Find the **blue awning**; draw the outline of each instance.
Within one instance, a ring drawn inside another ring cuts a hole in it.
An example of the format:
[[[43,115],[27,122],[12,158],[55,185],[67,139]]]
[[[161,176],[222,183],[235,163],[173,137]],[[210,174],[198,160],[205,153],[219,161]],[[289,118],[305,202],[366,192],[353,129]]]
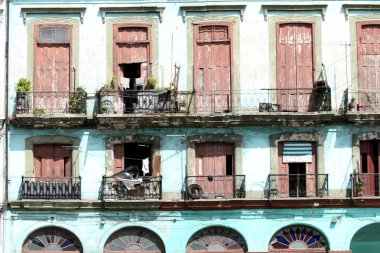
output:
[[[283,149],[283,163],[301,163],[308,162],[308,163],[312,162],[312,147],[311,142],[284,142]]]

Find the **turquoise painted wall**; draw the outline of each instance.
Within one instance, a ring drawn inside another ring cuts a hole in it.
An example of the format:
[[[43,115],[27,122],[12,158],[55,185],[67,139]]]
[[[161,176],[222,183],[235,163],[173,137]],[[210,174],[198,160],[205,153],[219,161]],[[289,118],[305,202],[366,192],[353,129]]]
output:
[[[302,224],[311,226],[322,232],[329,242],[331,250],[345,250],[349,249],[352,238],[356,232],[366,225],[380,222],[380,211],[376,209],[311,209],[288,209],[209,211],[187,211],[177,212],[153,211],[145,212],[141,211],[127,212],[43,212],[17,212],[7,211],[5,218],[5,228],[7,232],[5,236],[5,252],[18,253],[29,234],[39,228],[54,226],[66,229],[77,235],[84,248],[84,253],[92,253],[101,252],[106,241],[114,232],[122,228],[134,226],[144,227],[153,231],[163,240],[167,253],[174,253],[183,252],[190,237],[199,230],[211,226],[224,226],[234,229],[243,236],[247,243],[249,251],[266,251],[271,238],[278,230],[289,225]],[[331,223],[332,218],[337,218],[337,223]],[[101,225],[101,220],[106,221]]]

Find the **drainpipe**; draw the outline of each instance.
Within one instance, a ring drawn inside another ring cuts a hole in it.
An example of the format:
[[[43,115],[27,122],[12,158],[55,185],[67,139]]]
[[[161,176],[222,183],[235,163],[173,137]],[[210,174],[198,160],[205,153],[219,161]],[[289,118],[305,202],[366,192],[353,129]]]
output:
[[[3,171],[4,179],[4,194],[3,198],[4,202],[5,205],[8,205],[8,127],[9,123],[8,114],[8,106],[9,102],[8,95],[8,82],[9,74],[8,76],[9,59],[8,55],[9,51],[8,49],[9,41],[9,1],[11,0],[6,0],[6,6],[4,11],[6,15],[6,22],[5,27],[6,25],[5,38],[5,67],[4,71],[5,75],[5,95],[4,93],[5,99],[4,98],[5,104],[5,119],[3,123],[3,128],[2,128],[4,135],[5,146],[4,153],[4,173]],[[6,206],[5,206],[5,210],[8,207]]]

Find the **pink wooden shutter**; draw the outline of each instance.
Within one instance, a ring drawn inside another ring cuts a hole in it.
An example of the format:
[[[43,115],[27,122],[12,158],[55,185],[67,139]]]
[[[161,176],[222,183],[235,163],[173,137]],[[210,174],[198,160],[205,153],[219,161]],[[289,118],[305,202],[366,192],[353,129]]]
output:
[[[316,143],[314,142],[312,142],[312,163],[306,163],[306,174],[310,174],[307,176],[306,177],[306,190],[307,188],[306,196],[312,197],[316,196],[316,190],[318,177],[317,174],[318,172],[316,168],[317,168],[316,161]],[[319,182],[322,183],[321,179]]]
[[[283,110],[292,111],[307,111],[309,108],[309,102],[311,102],[311,90],[313,87],[314,78],[313,39],[313,24],[301,23],[286,23],[277,25],[277,63],[276,67],[277,71],[277,89],[293,89],[291,90],[279,90],[277,94],[277,101]],[[301,89],[306,88],[310,90],[294,90],[297,89]]]
[[[285,163],[283,163],[283,142],[278,142],[278,174],[282,174],[277,177],[271,179],[277,182],[278,190],[277,188],[279,197],[288,197],[289,195],[289,174],[288,165]]]
[[[124,170],[124,144],[114,144],[114,150],[113,148],[114,154],[114,174],[115,174]]]
[[[153,176],[158,176],[160,175],[161,167],[161,156],[158,155],[154,157],[153,162]]]

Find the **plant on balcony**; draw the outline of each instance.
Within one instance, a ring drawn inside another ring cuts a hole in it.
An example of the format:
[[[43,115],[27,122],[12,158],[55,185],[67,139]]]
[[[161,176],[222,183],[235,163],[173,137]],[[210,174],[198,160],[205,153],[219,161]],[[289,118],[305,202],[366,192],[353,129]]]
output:
[[[17,84],[16,83],[16,88],[17,92],[27,92],[31,90],[31,81],[25,78],[20,78]]]
[[[149,89],[154,90],[156,86],[157,82],[156,78],[152,77],[151,77],[147,79],[147,87],[146,85],[147,89]]]
[[[29,92],[31,89],[31,81],[25,78],[20,78],[17,84],[16,85],[17,96],[16,107],[17,113],[25,113],[27,110],[28,112],[29,104]]]
[[[356,99],[353,97],[352,96],[350,103],[348,105],[348,109],[349,111],[353,111],[356,107]]]
[[[68,112],[71,113],[83,113],[85,112],[86,100],[87,94],[85,90],[83,88],[79,87],[78,87],[75,92],[70,93],[69,100]]]
[[[363,181],[359,178],[358,179],[355,183],[355,192],[356,196],[362,196],[362,192],[364,188],[365,185]]]
[[[105,83],[99,91],[98,93],[99,97],[99,112],[100,114],[104,114],[123,113],[123,95],[121,91],[119,86],[117,84],[117,78],[114,74],[110,83]]]

